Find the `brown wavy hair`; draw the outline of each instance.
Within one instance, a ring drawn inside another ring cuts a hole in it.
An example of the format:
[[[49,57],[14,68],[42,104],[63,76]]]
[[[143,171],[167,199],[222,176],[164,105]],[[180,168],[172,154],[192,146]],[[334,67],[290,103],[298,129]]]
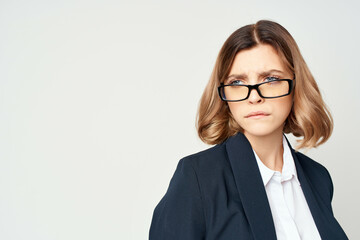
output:
[[[326,105],[323,100],[316,82],[303,58],[295,41],[288,31],[278,23],[266,20],[260,20],[255,24],[247,25],[238,29],[228,37],[221,49],[217,57],[215,65],[208,83],[201,97],[196,118],[196,126],[198,134],[201,140],[208,144],[217,144],[221,143],[231,136],[243,131],[240,125],[236,122],[231,113],[227,103],[221,100],[218,94],[217,87],[223,82],[229,73],[235,57],[239,51],[252,48],[260,44],[266,44],[270,45],[275,49],[286,65],[296,78],[293,100],[294,100],[291,111],[285,122],[283,133],[291,133],[297,137],[302,137],[295,149],[316,147],[327,141],[331,134],[333,129],[333,119]]]

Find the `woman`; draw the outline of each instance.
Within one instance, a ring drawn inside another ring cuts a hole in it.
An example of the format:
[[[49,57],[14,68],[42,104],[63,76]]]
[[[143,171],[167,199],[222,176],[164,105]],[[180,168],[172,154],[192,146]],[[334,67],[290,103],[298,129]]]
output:
[[[327,141],[331,134],[333,126],[332,118],[323,101],[317,85],[306,64],[294,40],[287,30],[275,22],[262,20],[252,25],[245,26],[237,30],[227,39],[219,53],[211,78],[203,94],[199,107],[197,123],[198,135],[205,143],[217,145],[204,151],[183,158],[179,162],[166,193],[155,209],[150,229],[150,240],[170,239],[193,240],[233,240],[253,239],[260,240],[314,240],[318,239],[331,240],[349,239],[333,215],[331,203],[333,195],[333,185],[330,175],[325,167],[292,148],[284,133],[291,133],[298,137],[302,137],[296,149],[315,147]]]

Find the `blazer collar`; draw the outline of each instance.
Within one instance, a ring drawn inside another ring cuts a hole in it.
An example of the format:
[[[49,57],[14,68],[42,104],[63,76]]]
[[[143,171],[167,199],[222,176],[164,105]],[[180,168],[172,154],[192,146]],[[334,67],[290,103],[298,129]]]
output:
[[[270,207],[263,182],[261,176],[252,148],[246,137],[241,133],[238,134],[229,138],[226,142],[226,149],[229,157],[230,163],[235,179],[238,192],[244,208],[245,214],[248,220],[254,236],[254,239],[259,240],[276,240],[276,234],[273,220]]]
[[[254,236],[255,240],[276,240],[276,233],[270,207],[261,175],[251,146],[244,134],[238,133],[227,140],[225,144],[231,166],[234,176],[238,192],[244,208],[245,214],[248,220]],[[329,236],[331,232],[329,221],[331,222],[333,218],[329,209],[323,203],[311,184],[296,155],[287,138],[286,139],[294,160],[299,181],[310,210],[322,239],[333,239],[333,236]]]

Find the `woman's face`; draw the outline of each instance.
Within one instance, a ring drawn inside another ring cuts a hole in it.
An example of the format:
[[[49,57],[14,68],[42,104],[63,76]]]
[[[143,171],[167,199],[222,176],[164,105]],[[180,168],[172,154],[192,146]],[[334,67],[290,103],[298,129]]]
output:
[[[249,98],[245,100],[237,102],[228,102],[230,110],[234,118],[243,129],[246,136],[268,136],[274,134],[282,134],[284,123],[291,110],[292,104],[292,94],[278,98],[268,99],[261,98],[254,88],[250,94]],[[230,83],[230,81],[239,80],[237,83],[252,85],[265,81],[267,77],[274,77],[282,79],[292,79],[292,74],[287,68],[273,47],[269,45],[260,44],[255,47],[248,50],[243,50],[237,53],[230,71],[229,77],[225,84]],[[264,113],[251,116],[248,115],[256,112],[260,112]]]

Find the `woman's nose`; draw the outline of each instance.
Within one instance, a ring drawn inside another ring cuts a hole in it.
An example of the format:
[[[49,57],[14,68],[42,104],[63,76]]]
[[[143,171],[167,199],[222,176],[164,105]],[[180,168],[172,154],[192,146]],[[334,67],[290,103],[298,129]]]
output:
[[[249,95],[248,101],[253,104],[262,102],[264,100],[259,94],[256,89],[252,89],[250,92],[250,97]]]

